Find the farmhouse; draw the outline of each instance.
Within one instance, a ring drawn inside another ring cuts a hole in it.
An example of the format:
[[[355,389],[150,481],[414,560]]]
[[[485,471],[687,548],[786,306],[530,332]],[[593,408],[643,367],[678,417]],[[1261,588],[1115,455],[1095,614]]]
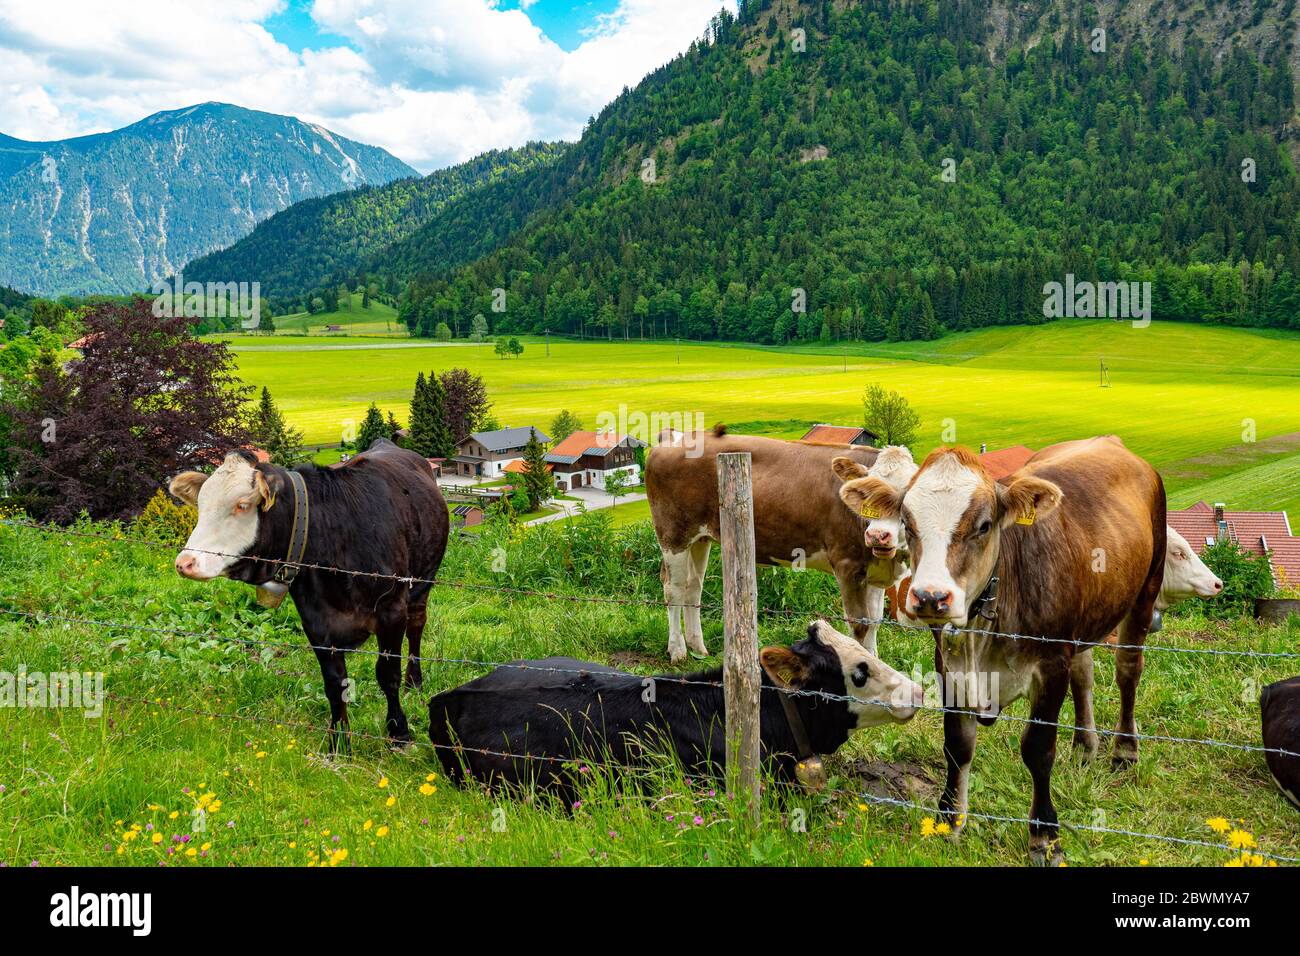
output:
[[[443,468],[444,473],[458,476],[480,478],[495,478],[503,476],[509,462],[521,460],[531,432],[536,431],[538,440],[544,444],[550,443],[550,437],[540,430],[532,427],[518,427],[472,433],[456,445],[456,454],[445,462]]]
[[[646,443],[634,437],[610,432],[576,431],[557,444],[544,458],[556,480],[557,489],[562,493],[585,486],[604,487],[607,476],[616,470],[628,473],[628,483],[635,485],[641,481],[640,469],[636,462],[635,447],[646,447]]]
[[[1268,555],[1275,582],[1300,583],[1300,538],[1292,535],[1286,511],[1228,511],[1223,503],[1217,503],[1212,507],[1202,500],[1184,511],[1168,510],[1167,523],[1182,535],[1199,554],[1208,546],[1222,540],[1231,540],[1244,550],[1256,555]]]
[[[850,426],[837,426],[823,423],[814,425],[802,436],[801,441],[820,444],[849,444],[864,447],[876,447],[880,437],[866,428]]]

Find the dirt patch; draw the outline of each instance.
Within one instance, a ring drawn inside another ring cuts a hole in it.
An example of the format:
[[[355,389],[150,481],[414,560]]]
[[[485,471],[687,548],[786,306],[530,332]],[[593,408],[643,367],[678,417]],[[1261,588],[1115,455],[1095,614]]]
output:
[[[1214,470],[1229,467],[1239,468],[1263,463],[1270,459],[1300,451],[1300,431],[1277,436],[1251,443],[1241,443],[1218,450],[1190,457],[1166,466],[1160,470],[1168,478],[1184,481],[1207,480],[1216,476]]]
[[[663,657],[637,651],[617,651],[609,654],[609,665],[624,670],[633,670],[638,668],[661,669],[665,666]]]
[[[941,788],[929,769],[918,763],[910,761],[893,762],[858,758],[845,762],[841,767],[842,772],[853,781],[853,788],[862,790],[876,796],[923,802],[937,795]]]

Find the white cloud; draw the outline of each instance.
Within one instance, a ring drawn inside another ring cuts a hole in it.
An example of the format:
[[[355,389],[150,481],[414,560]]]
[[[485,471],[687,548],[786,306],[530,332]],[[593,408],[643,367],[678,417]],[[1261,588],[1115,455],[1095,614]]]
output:
[[[298,116],[359,140],[382,146],[423,171],[463,160],[488,148],[518,145],[530,139],[577,138],[585,121],[620,91],[686,48],[720,6],[734,7],[734,0],[622,0],[616,11],[594,23],[581,46],[566,52],[539,31],[524,9],[500,10],[495,0],[316,0],[311,15],[322,30],[348,41],[297,53],[275,39],[261,23],[281,10],[284,0],[227,0],[219,5],[196,0],[0,0],[0,132],[28,139],[51,139],[107,130],[134,122],[153,112],[214,100]]]

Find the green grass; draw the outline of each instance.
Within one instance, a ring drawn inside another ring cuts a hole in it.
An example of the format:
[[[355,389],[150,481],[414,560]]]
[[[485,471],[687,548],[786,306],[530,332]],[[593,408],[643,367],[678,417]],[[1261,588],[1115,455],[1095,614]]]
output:
[[[327,707],[290,603],[276,612],[260,609],[242,584],[184,582],[171,571],[172,550],[129,541],[99,542],[0,527],[0,607],[198,632],[202,637],[0,617],[0,650],[9,671],[103,671],[109,699],[102,720],[69,709],[0,709],[0,860],[11,865],[310,865],[346,848],[345,864],[804,865],[1021,865],[1027,857],[1023,826],[974,820],[960,844],[920,835],[925,812],[872,805],[846,795],[815,797],[767,791],[759,828],[751,829],[710,781],[685,779],[670,768],[648,772],[648,793],[611,785],[596,771],[576,811],[448,785],[426,739],[428,694],[481,674],[480,666],[426,664],[426,691],[403,693],[417,744],[402,753],[362,734],[382,734],[383,705],[368,665],[350,667],[357,684],[352,753],[332,758],[321,754]],[[1105,760],[1082,765],[1063,734],[1053,783],[1063,821],[1215,841],[1204,820],[1223,815],[1253,833],[1264,851],[1300,856],[1295,814],[1272,785],[1260,754],[1146,741],[1136,769],[1113,773]],[[561,601],[436,586],[423,651],[430,656],[499,660],[567,654],[650,673],[665,670],[666,621],[653,606]],[[569,532],[554,527],[452,542],[443,579],[492,583],[488,548],[507,547],[506,583],[587,596],[653,597],[659,589],[652,537],[635,525],[596,548],[602,519],[593,516]],[[1144,732],[1258,743],[1257,687],[1291,673],[1293,663],[1150,652],[1137,711]],[[903,768],[921,780],[914,799],[932,806],[943,767],[939,715],[924,712],[909,724],[860,732],[829,761],[834,788],[853,792],[866,785],[864,768]],[[1018,755],[1018,724],[1003,722],[980,732],[970,791],[973,811],[1023,817],[1028,811],[1029,780]],[[1063,842],[1071,864],[1219,865],[1228,852],[1107,834],[1067,832]],[[1184,647],[1294,651],[1298,631],[1171,620],[1159,642]],[[829,577],[772,570],[760,578],[760,606],[773,607],[786,593],[829,611]],[[923,634],[885,631],[881,652],[896,667],[929,671],[933,643]],[[189,845],[197,855],[166,855],[175,835],[190,834],[193,807],[205,792],[222,803]],[[1110,654],[1101,653],[1097,686],[1098,721],[1112,725],[1118,708]],[[763,618],[763,643],[789,642],[800,634],[801,618]],[[720,649],[721,623],[709,612],[705,640]],[[717,601],[716,567],[704,600]],[[238,641],[284,642],[288,647],[250,646]],[[1010,713],[1026,716],[1023,700]]]
[[[521,359],[498,359],[489,346],[441,345],[421,341],[377,342],[360,339],[242,339],[233,343],[241,373],[249,384],[268,386],[291,422],[303,429],[309,442],[337,441],[348,420],[358,422],[371,400],[404,419],[416,373],[460,365],[484,376],[502,424],[547,426],[559,407],[569,407],[591,428],[599,415],[687,413],[692,421],[741,423],[750,431],[796,438],[809,422],[859,423],[861,393],[868,382],[880,382],[905,394],[923,418],[918,453],[951,439],[970,446],[1043,445],[1072,438],[1112,432],[1165,472],[1172,497],[1179,501],[1183,489],[1263,464],[1267,439],[1300,432],[1300,335],[1170,323],[1135,329],[1124,323],[1072,320],[1032,328],[998,328],[953,335],[937,342],[774,349],[712,344],[630,343],[552,339],[548,359],[543,341],[527,338]],[[1184,461],[1227,453],[1226,464],[1185,469]],[[1099,357],[1109,365],[1111,388],[1098,388]],[[1233,507],[1259,507],[1244,484]],[[1252,425],[1259,442],[1243,443],[1243,432]]]
[[[342,307],[335,311],[314,314],[298,313],[275,317],[276,335],[273,340],[285,335],[337,336],[389,336],[407,338],[408,334],[404,325],[397,321],[396,309],[374,299],[368,308],[362,308],[362,296],[353,294],[341,303]],[[340,325],[343,332],[327,332],[328,325]],[[272,337],[258,336],[258,341]],[[239,335],[230,337],[238,340]]]

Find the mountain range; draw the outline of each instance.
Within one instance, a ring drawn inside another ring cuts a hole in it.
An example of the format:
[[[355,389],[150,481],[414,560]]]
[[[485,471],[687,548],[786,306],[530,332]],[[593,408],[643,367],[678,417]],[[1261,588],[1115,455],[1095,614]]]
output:
[[[1064,0],[741,0],[736,15],[720,11],[700,41],[606,105],[577,142],[498,151],[421,179],[357,189],[288,207],[230,246],[185,266],[186,279],[260,282],[275,314],[334,299],[340,286],[376,285],[393,295],[412,334],[431,335],[444,323],[459,335],[480,312],[498,333],[556,331],[582,335],[666,335],[774,343],[801,340],[932,338],[946,331],[1045,320],[1043,290],[1049,282],[1146,281],[1155,318],[1300,328],[1300,182],[1297,178],[1296,1],[1245,4],[1216,0],[1106,0],[1086,6]]]
[[[157,113],[119,130],[59,141],[33,142],[0,136],[0,284],[39,294],[119,293],[146,289],[193,258],[235,242],[266,217],[304,199],[419,175],[383,149],[358,143],[298,119],[217,103],[207,103],[183,109]]]
[[[1264,325],[1300,323],[1300,186],[1295,173],[1295,2],[1244,4],[1179,0],[1081,5],[1060,0],[801,2],[797,0],[745,0],[735,16],[722,11],[699,42],[603,108],[577,142],[495,176],[410,218],[393,202],[380,241],[326,263],[317,244],[293,250],[253,235],[207,261],[214,279],[258,277],[279,309],[299,309],[322,287],[378,282],[401,293],[398,312],[415,334],[432,335],[443,322],[458,334],[481,312],[497,334],[551,330],[587,335],[678,335],[775,343],[822,338],[909,339],[987,325],[1044,321],[1042,288],[1049,281],[1150,280],[1157,317]],[[393,186],[324,203],[328,216],[282,212],[304,236],[324,230],[326,217],[363,219],[345,209],[393,190]],[[506,311],[493,308],[504,288]]]

